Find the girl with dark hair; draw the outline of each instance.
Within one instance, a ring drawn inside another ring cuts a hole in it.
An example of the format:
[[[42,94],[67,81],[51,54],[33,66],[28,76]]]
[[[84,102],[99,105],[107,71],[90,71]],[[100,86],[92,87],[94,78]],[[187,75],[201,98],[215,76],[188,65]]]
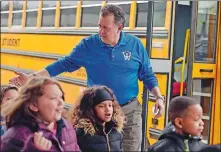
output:
[[[25,151],[29,152],[44,151],[79,151],[79,148],[77,144],[76,134],[71,124],[69,124],[66,120],[61,117],[64,103],[64,93],[59,83],[55,80],[50,78],[44,77],[34,77],[27,82],[21,89],[18,96],[13,103],[4,107],[1,111],[3,115],[7,117],[6,125],[8,129],[6,133],[2,136],[1,141],[1,151],[8,152],[16,152]]]
[[[121,133],[125,122],[125,118],[121,108],[117,102],[115,97],[113,93],[110,89],[105,86],[95,86],[85,90],[82,95],[79,99],[78,103],[74,110],[73,117],[73,124],[76,129],[77,134],[78,144],[82,152],[86,152],[113,151],[122,151],[122,145],[123,137]]]

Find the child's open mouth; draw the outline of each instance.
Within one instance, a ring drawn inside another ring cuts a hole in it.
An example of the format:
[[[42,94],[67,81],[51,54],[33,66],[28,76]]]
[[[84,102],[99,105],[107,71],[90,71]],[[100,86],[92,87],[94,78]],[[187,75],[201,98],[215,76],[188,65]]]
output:
[[[109,113],[105,114],[105,117],[111,117],[111,115],[112,114]]]

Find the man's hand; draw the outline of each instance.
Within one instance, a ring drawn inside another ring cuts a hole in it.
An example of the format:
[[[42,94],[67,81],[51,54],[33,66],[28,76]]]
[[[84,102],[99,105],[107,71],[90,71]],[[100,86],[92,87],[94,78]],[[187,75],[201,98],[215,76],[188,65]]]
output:
[[[50,150],[52,146],[52,142],[51,141],[47,139],[42,136],[44,134],[41,132],[35,132],[34,135],[34,143],[37,149],[41,150],[46,151]]]
[[[164,101],[161,99],[157,99],[155,104],[154,107],[155,107],[154,110],[155,108],[154,113],[156,113],[158,109],[159,109],[158,113],[155,115],[154,119],[157,119],[162,116],[164,109]]]
[[[15,73],[15,74],[19,75],[9,80],[9,84],[16,85],[14,86],[20,87],[24,85],[27,80],[32,76],[24,73],[16,72]]]

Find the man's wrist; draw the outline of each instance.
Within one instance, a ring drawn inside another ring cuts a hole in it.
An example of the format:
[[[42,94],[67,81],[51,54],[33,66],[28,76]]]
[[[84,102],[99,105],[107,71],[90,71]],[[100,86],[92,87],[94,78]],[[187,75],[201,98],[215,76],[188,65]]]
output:
[[[163,96],[158,96],[157,95],[156,100],[159,100],[160,99],[164,104],[165,100]]]

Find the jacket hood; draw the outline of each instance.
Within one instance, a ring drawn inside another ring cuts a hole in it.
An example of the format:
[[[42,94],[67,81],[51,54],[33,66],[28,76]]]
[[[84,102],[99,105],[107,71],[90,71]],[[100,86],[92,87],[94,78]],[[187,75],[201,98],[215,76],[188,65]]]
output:
[[[174,125],[170,122],[165,126],[165,127],[160,136],[159,139],[160,140],[167,138],[168,138],[178,141],[182,139],[182,141],[186,139],[189,140],[201,140],[202,138],[198,136],[184,135],[183,135],[176,133],[176,129]]]
[[[103,127],[103,126],[99,124],[93,125],[93,124],[90,120],[90,119],[85,118],[81,118],[78,122],[78,124],[74,127],[83,129],[85,134],[90,134],[92,136],[96,133],[96,129],[97,130],[101,131]],[[105,128],[106,126],[105,130],[106,128],[107,132],[113,128],[115,128],[118,132],[122,132],[123,126],[123,121],[122,123],[113,121],[112,119],[111,121],[106,123]]]

